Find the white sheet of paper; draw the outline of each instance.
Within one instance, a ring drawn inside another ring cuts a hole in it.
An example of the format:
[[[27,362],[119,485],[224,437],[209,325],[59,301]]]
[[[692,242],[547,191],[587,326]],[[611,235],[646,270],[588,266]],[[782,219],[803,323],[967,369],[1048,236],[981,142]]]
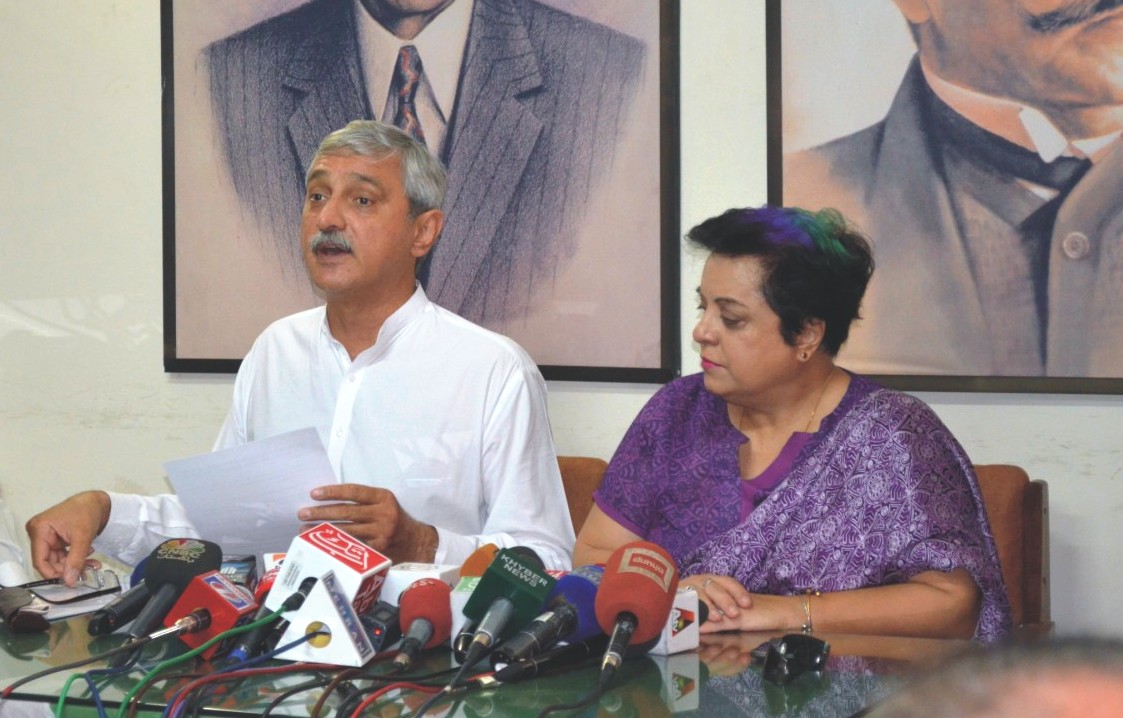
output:
[[[261,555],[267,552],[285,551],[302,526],[296,514],[299,508],[314,503],[308,494],[312,488],[338,482],[317,431],[310,427],[231,448],[165,463],[165,470],[190,519],[204,539],[217,543],[226,555]]]

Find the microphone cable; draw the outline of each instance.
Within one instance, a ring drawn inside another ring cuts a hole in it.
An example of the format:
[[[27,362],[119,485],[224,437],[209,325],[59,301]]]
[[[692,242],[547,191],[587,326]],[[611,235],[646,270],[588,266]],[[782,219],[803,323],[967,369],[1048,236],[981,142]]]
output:
[[[19,678],[0,691],[0,700],[9,698],[16,689],[31,682],[50,675],[82,667],[123,653],[132,652],[152,640],[147,636],[137,641],[132,641],[112,649],[69,663],[53,667]]]
[[[396,650],[386,650],[378,653],[361,668],[350,668],[339,671],[335,677],[325,686],[323,691],[309,712],[310,718],[319,718],[328,699],[335,692],[345,693],[337,709],[337,715],[344,715],[350,710],[346,706],[364,693],[347,682],[353,679],[372,680],[379,680],[392,675],[395,671],[379,674],[367,674],[366,669],[398,655]]]
[[[423,692],[431,692],[436,691],[438,696],[446,685],[443,681],[435,683],[427,682],[460,671],[459,667],[418,675],[407,680],[399,676],[399,671],[394,670],[376,674],[370,674],[360,669],[353,669],[357,672],[341,680],[356,679],[381,682],[390,681],[401,684],[397,687],[411,687]],[[356,712],[356,703],[361,702],[364,710],[385,694],[384,686],[373,686],[365,689],[357,689],[340,704],[336,712],[336,718],[347,718],[354,715],[358,715],[361,711]],[[449,683],[457,689],[472,689],[486,687],[487,683],[474,683],[479,678],[492,673],[488,672],[471,678],[463,684]],[[423,704],[411,714],[411,718],[423,715],[423,711],[428,709],[432,706]],[[316,718],[319,706],[315,706],[310,713],[311,718]],[[386,656],[391,656],[397,651],[388,651]],[[371,698],[374,693],[380,694]]]
[[[328,664],[300,662],[281,666],[259,667],[247,667],[244,663],[217,670],[199,677],[179,689],[168,702],[163,715],[167,718],[174,718],[181,715],[189,702],[190,695],[201,688],[209,687],[217,683],[239,681],[249,677],[292,672],[333,670],[335,667]],[[275,653],[279,654],[307,642],[322,633],[312,632],[278,648]],[[251,660],[267,660],[274,656],[264,655]]]
[[[257,664],[263,663],[318,636],[322,632],[313,632],[246,661],[222,667],[193,681],[179,690],[168,702],[170,708],[163,714],[168,718],[182,715],[188,703],[193,703],[196,715],[201,706],[202,693],[192,699],[191,694],[217,687],[219,683],[234,682],[261,675],[277,672],[275,667],[257,667]],[[315,671],[324,675],[286,690],[283,695],[275,697],[262,715],[267,715],[285,700],[301,692],[321,687],[326,688],[308,714],[313,718],[318,717],[330,692],[336,690],[340,683],[353,678],[380,679],[380,675],[368,675],[361,668],[342,668],[332,665],[301,662],[290,666],[293,672],[304,671]],[[373,657],[367,667],[395,656],[396,651],[384,651]],[[334,671],[335,677],[329,677]]]
[[[391,691],[397,689],[410,689],[421,692],[434,692],[437,696],[441,695],[442,689],[438,686],[434,686],[402,681],[390,683],[377,689],[363,700],[355,709],[350,718],[359,718],[367,708]],[[413,714],[414,718],[422,715],[428,700]]]
[[[277,708],[288,699],[300,693],[318,688],[322,688],[329,684],[332,679],[322,676],[320,677],[292,687],[284,691],[277,696],[264,708],[260,714],[261,718],[266,718],[272,714],[273,710]]]
[[[265,671],[260,668],[254,668],[259,664],[266,662],[291,649],[303,644],[325,633],[321,631],[314,631],[265,653],[243,661],[218,668],[179,690],[190,692],[205,684],[239,680],[249,676],[255,675],[254,671]],[[262,623],[267,625],[287,609],[283,608],[241,628],[252,631],[255,624]],[[322,668],[335,668],[326,664],[311,664],[304,661],[292,665],[300,666],[302,670],[313,670],[308,667]],[[221,640],[240,631],[232,630],[215,637],[215,640]],[[165,709],[164,716],[172,715],[170,708],[172,702],[177,700],[178,692],[168,703],[169,707]],[[205,651],[210,642],[196,649],[200,651]]]
[[[132,701],[136,694],[165,670],[185,662],[194,658],[216,644],[232,636],[242,634],[274,620],[279,610],[255,621],[235,627],[218,634],[199,646],[178,656],[165,660],[143,676],[138,682],[122,699],[118,718],[124,718],[127,707]],[[149,635],[151,637],[169,635],[173,629],[165,629]]]
[[[100,693],[100,688],[96,679],[105,679],[124,674],[132,670],[140,658],[140,651],[134,651],[131,657],[122,666],[91,669],[83,673],[76,673],[69,677],[60,692],[56,705],[55,716],[61,718],[66,697],[73,681],[79,677],[84,678],[95,704],[99,718],[108,718]]]

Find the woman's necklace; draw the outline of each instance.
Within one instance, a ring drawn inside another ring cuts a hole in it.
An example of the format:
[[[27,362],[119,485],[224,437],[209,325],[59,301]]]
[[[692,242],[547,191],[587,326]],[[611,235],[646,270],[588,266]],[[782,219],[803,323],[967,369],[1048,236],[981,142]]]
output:
[[[813,408],[803,429],[803,433],[809,433],[812,424],[817,414],[823,398],[832,378],[837,370],[837,366],[831,368],[831,370],[823,384]],[[740,414],[738,420],[738,430],[744,435],[744,421],[746,413],[744,406],[739,406]]]
[[[808,433],[815,417],[817,413],[823,397],[827,388],[837,369],[837,367],[832,367],[832,369],[828,375],[822,387],[818,397],[810,415],[804,428],[804,433]]]

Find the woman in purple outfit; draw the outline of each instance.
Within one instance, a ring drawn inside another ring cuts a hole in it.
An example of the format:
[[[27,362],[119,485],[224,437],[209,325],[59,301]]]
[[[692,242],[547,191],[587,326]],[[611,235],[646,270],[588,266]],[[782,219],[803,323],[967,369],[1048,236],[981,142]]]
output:
[[[702,372],[671,382],[654,396],[633,423],[612,460],[575,548],[574,565],[603,562],[615,547],[638,538],[661,544],[676,558],[686,586],[694,588],[711,609],[703,631],[802,629],[833,632],[997,639],[1010,632],[1010,613],[996,552],[971,464],[959,443],[925,403],[840,368],[833,363],[857,313],[873,267],[869,244],[836,212],[767,207],[730,210],[693,228],[687,239],[709,252],[698,291],[701,316],[692,336],[700,347]]]

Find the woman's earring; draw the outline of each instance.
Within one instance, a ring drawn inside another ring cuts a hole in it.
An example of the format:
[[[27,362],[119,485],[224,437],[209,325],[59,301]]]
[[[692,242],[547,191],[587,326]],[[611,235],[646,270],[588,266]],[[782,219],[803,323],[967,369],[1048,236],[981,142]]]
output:
[[[809,356],[807,352],[803,351],[804,352],[801,352],[799,356],[801,361],[807,361]]]

